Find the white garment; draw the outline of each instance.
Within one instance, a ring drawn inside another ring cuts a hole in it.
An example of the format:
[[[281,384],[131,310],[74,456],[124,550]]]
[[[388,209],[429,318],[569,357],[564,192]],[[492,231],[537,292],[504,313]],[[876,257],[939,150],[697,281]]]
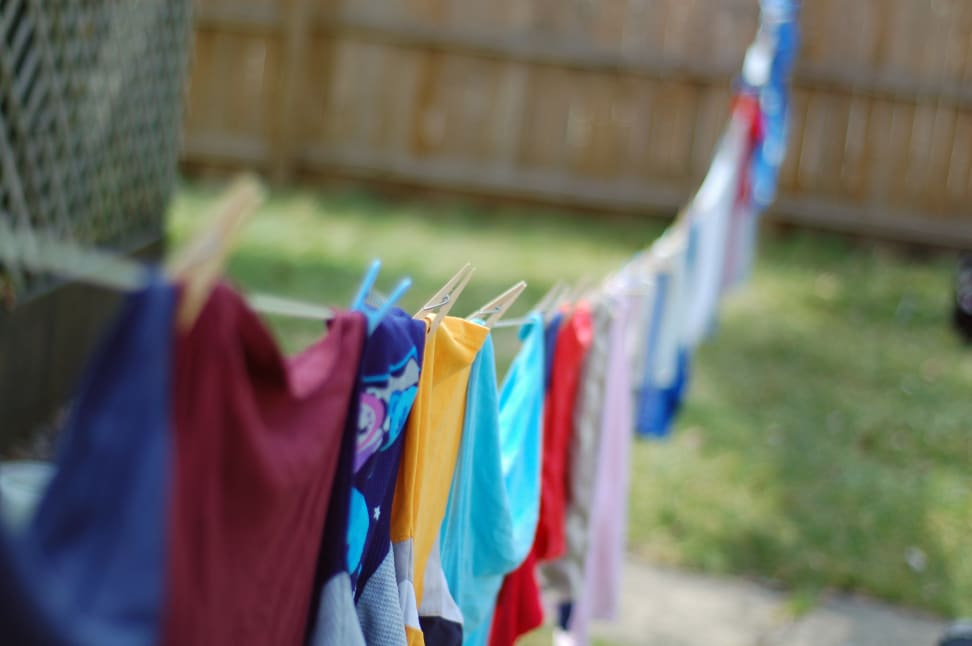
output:
[[[682,226],[668,231],[653,248],[658,260],[659,283],[664,282],[661,307],[661,313],[653,364],[645,375],[654,387],[664,389],[673,385],[678,375],[678,359],[685,316],[687,271],[686,262],[687,232]]]
[[[695,235],[694,264],[688,291],[690,298],[686,314],[685,339],[689,347],[695,347],[709,334],[714,324],[723,284],[727,241],[731,216],[738,194],[747,140],[747,125],[742,118],[734,116],[730,121],[717,149],[713,162],[700,189],[688,206],[687,220]]]

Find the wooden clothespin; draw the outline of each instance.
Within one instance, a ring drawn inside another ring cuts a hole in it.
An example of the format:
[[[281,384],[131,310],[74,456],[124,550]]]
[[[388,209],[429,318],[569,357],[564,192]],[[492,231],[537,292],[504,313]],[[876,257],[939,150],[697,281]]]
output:
[[[428,312],[437,311],[429,327],[428,336],[432,336],[438,328],[444,318],[452,308],[461,293],[465,288],[476,269],[470,263],[466,263],[413,317],[419,319],[425,316]]]
[[[210,220],[211,224],[198,235],[194,236],[184,248],[168,263],[167,272],[171,279],[183,284],[183,292],[177,315],[177,324],[180,329],[187,330],[191,328],[216,282],[223,273],[226,259],[235,242],[242,227],[254,213],[264,198],[264,192],[258,180],[252,176],[246,175],[236,179],[214,208]]]
[[[504,315],[521,294],[527,286],[526,281],[520,281],[467,317],[467,320],[478,318],[484,318],[484,323],[487,328],[492,328]]]

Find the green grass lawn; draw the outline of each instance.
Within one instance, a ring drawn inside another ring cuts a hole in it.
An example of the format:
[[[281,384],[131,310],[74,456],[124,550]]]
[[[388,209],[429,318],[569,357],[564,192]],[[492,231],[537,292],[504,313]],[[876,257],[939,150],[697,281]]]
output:
[[[754,280],[727,302],[720,328],[696,358],[691,390],[674,438],[666,442],[639,442],[634,446],[630,533],[632,551],[652,560],[711,572],[751,575],[780,582],[803,601],[829,589],[851,590],[947,615],[972,614],[972,351],[962,348],[948,329],[947,306],[952,266],[948,258],[907,259],[890,251],[808,233],[764,239]],[[248,291],[267,291],[321,303],[348,303],[370,259],[380,257],[385,264],[378,286],[389,289],[401,274],[409,274],[415,282],[403,305],[414,310],[468,260],[479,268],[456,310],[462,316],[522,278],[530,283],[517,311],[536,301],[555,280],[602,276],[659,235],[663,225],[656,219],[601,218],[534,209],[485,209],[457,203],[389,203],[357,193],[278,192],[247,228],[229,264],[232,280]],[[200,224],[198,214],[216,195],[211,189],[190,185],[179,192],[170,216],[170,237],[176,245]],[[317,336],[320,327],[314,322],[272,320],[283,346],[293,351]],[[501,361],[507,361],[516,348],[515,331],[495,332]]]

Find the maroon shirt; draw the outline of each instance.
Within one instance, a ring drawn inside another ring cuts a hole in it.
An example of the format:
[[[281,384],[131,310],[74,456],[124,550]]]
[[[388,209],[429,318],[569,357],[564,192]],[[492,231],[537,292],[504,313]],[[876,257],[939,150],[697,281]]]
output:
[[[175,459],[169,521],[167,587],[163,623],[163,643],[175,646],[228,646],[301,644],[304,638],[324,520],[365,332],[365,320],[359,313],[337,313],[324,337],[294,359],[285,359],[262,322],[229,287],[217,286],[191,332],[178,337],[174,384]]]

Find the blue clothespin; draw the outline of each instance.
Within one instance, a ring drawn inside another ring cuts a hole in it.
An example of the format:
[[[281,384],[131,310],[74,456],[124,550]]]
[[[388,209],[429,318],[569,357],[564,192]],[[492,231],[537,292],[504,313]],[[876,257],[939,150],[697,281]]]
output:
[[[371,264],[352,303],[351,309],[362,313],[367,317],[369,335],[374,331],[390,310],[411,286],[413,281],[408,277],[403,278],[396,286],[393,291],[387,298],[379,299],[377,307],[373,306],[368,302],[369,296],[373,298],[379,295],[373,289],[375,283],[381,267],[381,261],[376,259]]]

